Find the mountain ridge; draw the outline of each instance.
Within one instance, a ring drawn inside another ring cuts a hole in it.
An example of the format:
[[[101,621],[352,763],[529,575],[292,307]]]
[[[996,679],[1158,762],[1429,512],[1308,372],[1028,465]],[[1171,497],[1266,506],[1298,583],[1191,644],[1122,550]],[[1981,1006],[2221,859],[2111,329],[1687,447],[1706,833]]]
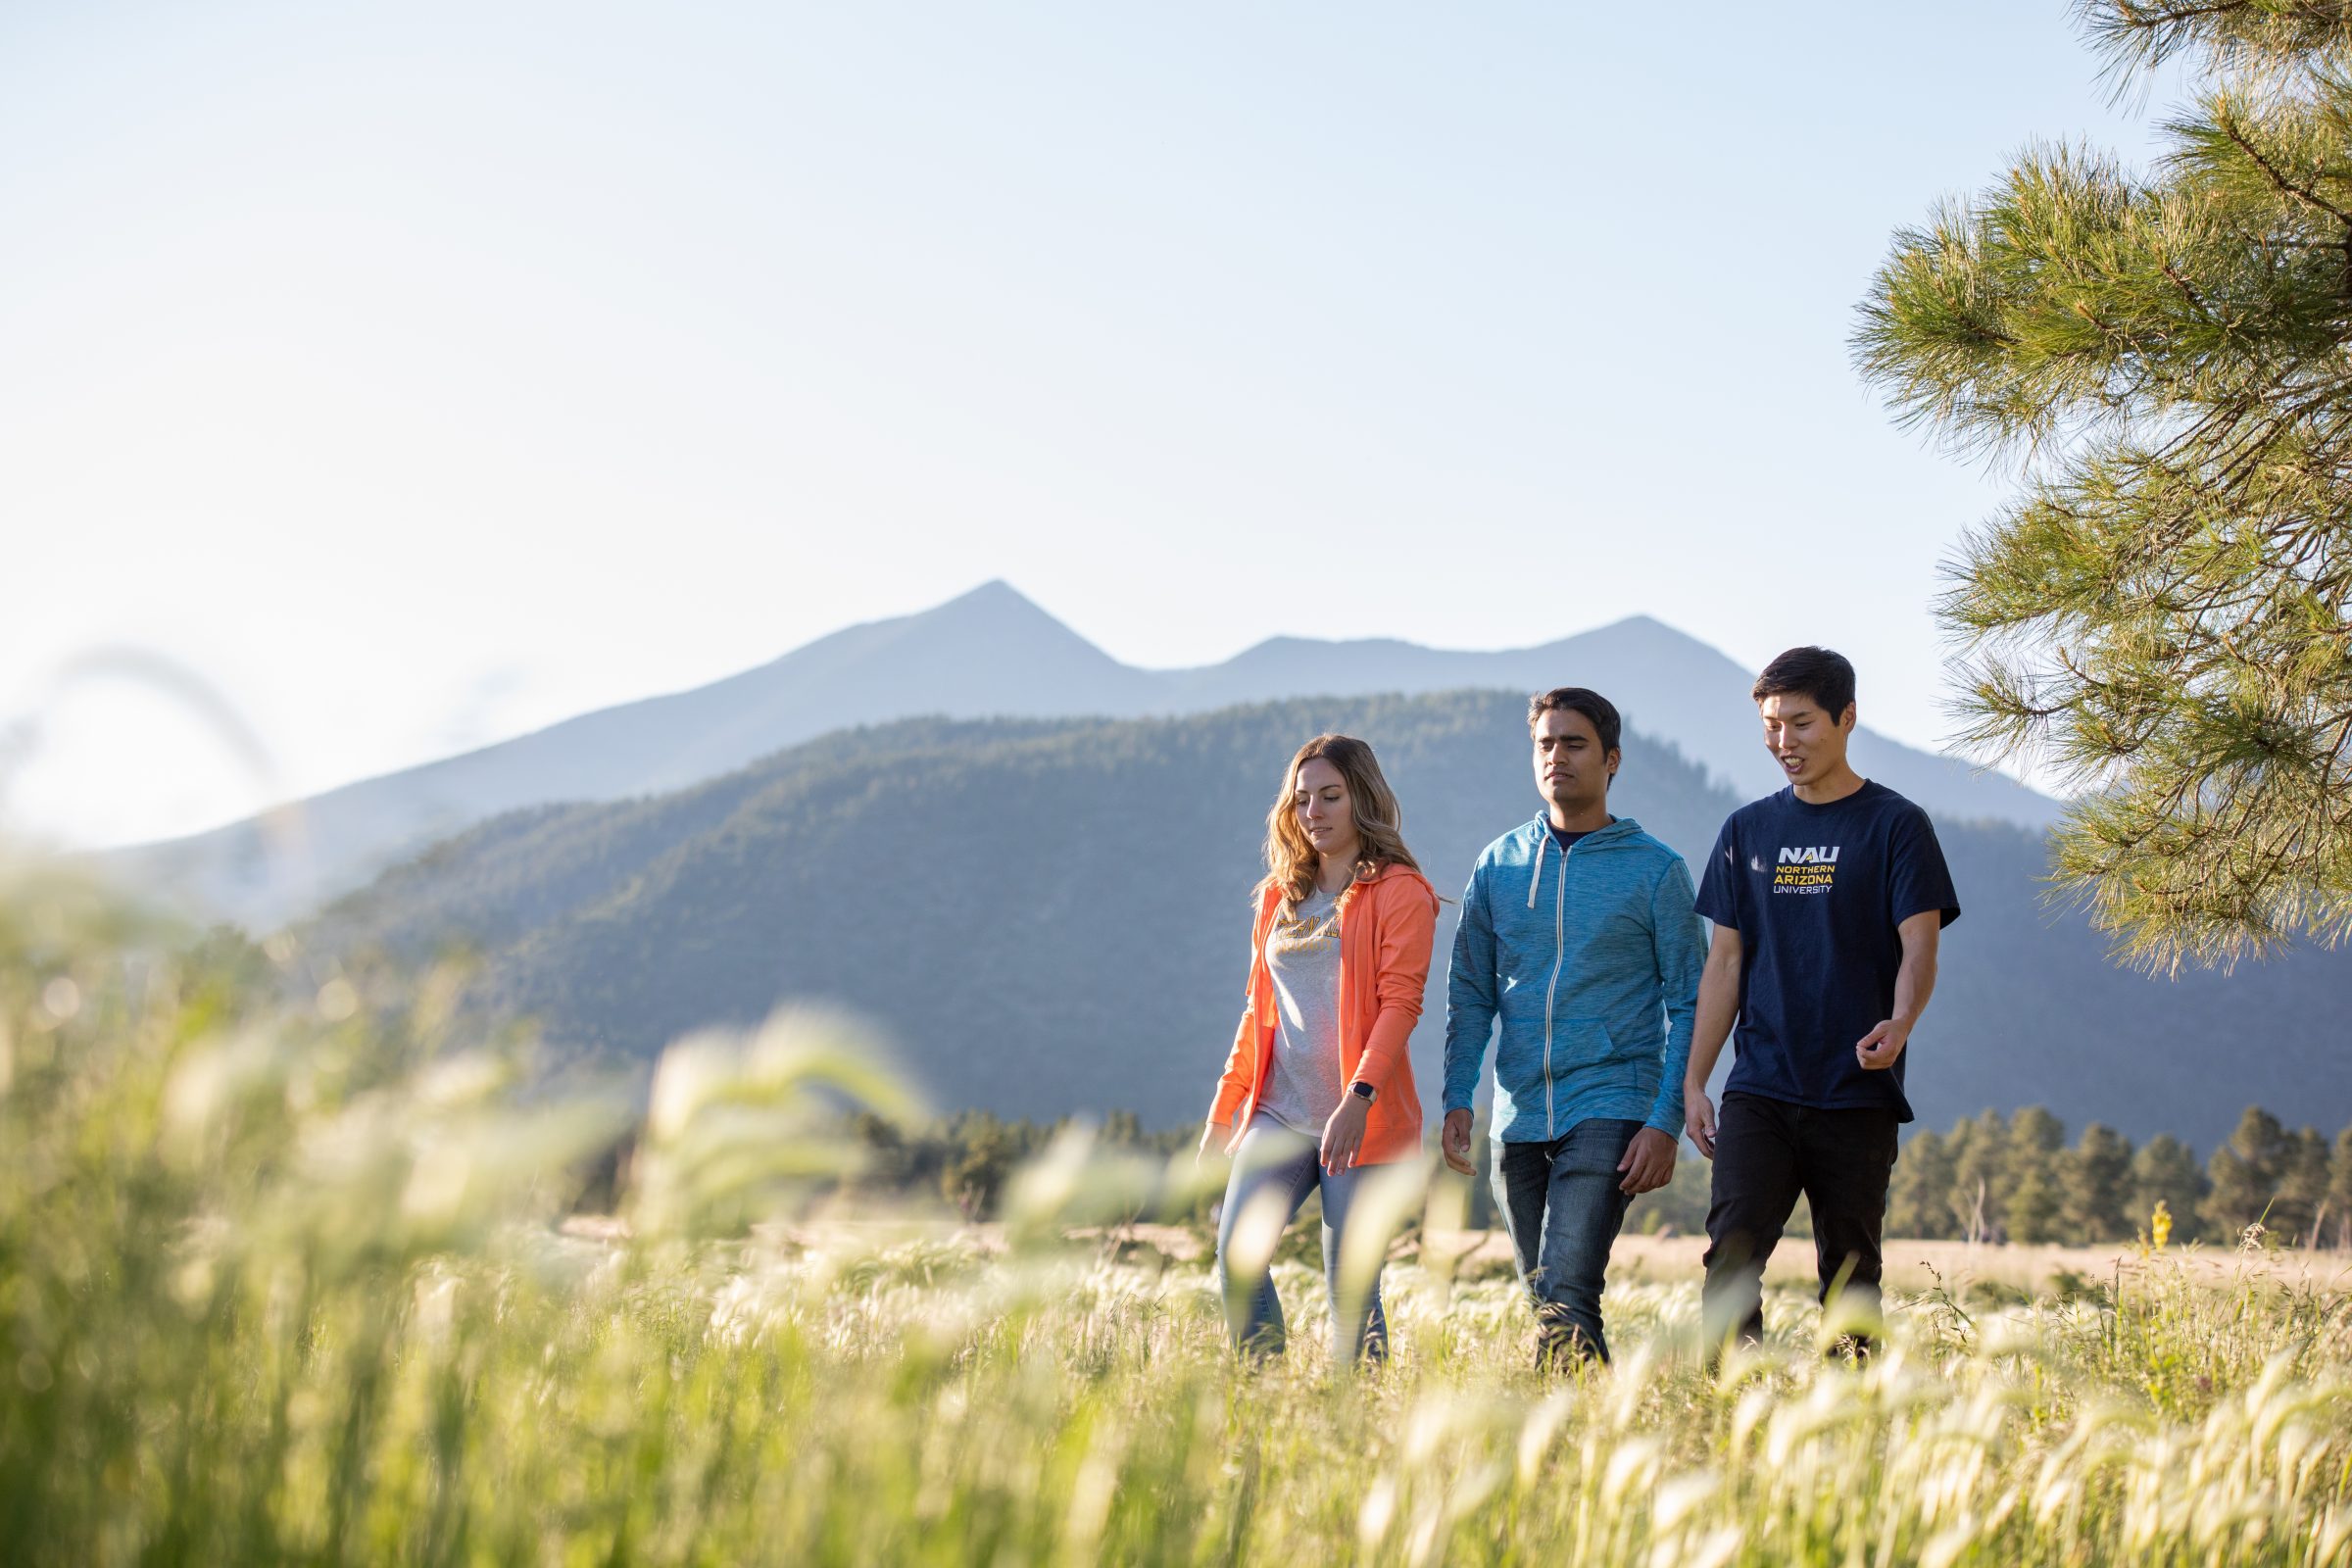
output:
[[[1279,699],[1472,689],[1528,690],[1574,681],[1603,690],[1646,732],[1676,745],[1733,789],[1761,794],[1781,783],[1757,738],[1745,671],[1718,651],[1644,613],[1531,648],[1487,652],[1429,649],[1400,639],[1324,640],[1271,636],[1218,664],[1161,670],[1122,664],[999,577],[922,612],[840,628],[755,667],[699,686],[595,710],[491,745],[338,787],[258,817],[177,840],[113,852],[102,860],[132,882],[170,893],[206,914],[265,929],[311,909],[441,838],[505,810],[566,801],[610,801],[680,789],[830,731],[936,712],[950,718],[1172,715]],[[1889,741],[1865,727],[1854,742],[1857,765],[1940,813],[2046,826],[2062,808],[2010,779]]]

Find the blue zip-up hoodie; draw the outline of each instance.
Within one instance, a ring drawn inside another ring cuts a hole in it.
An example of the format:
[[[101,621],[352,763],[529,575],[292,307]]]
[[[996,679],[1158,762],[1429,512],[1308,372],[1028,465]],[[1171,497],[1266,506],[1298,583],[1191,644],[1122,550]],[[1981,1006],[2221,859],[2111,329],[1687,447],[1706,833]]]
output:
[[[1684,1128],[1683,1086],[1706,947],[1689,870],[1680,856],[1624,817],[1560,850],[1544,815],[1493,842],[1479,857],[1464,895],[1449,971],[1444,1109],[1470,1109],[1494,1023],[1499,1018],[1493,1136],[1506,1142],[1550,1141],[1589,1117],[1637,1120],[1677,1139]]]

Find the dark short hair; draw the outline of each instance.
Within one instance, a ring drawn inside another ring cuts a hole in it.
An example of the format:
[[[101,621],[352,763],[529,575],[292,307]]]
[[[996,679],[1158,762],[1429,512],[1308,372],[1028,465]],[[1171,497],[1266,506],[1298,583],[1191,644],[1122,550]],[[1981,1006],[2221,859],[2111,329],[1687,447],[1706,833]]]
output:
[[[1751,699],[1759,704],[1771,696],[1804,696],[1816,702],[1836,723],[1855,700],[1856,676],[1852,663],[1835,651],[1815,646],[1803,646],[1786,651],[1768,664],[1751,688]]]
[[[1562,686],[1533,695],[1529,700],[1528,722],[1531,733],[1546,711],[1564,710],[1581,713],[1591,721],[1605,753],[1620,750],[1622,723],[1618,710],[1606,699],[1591,689],[1573,686]]]

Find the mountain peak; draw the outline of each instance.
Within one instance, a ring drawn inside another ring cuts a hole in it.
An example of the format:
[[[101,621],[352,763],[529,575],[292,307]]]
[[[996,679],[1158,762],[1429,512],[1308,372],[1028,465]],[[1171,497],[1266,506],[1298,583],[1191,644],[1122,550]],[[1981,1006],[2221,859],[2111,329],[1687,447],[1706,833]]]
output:
[[[959,595],[953,597],[933,609],[945,609],[960,605],[983,606],[997,605],[1022,607],[1044,613],[1040,607],[1002,577],[989,579]]]
[[[923,611],[869,624],[884,625],[923,626],[944,624],[994,633],[1013,629],[1041,630],[1047,628],[1076,637],[1062,621],[1003,578],[992,578],[973,588]]]
[[[926,638],[941,634],[959,639],[978,638],[997,644],[1007,638],[1040,647],[1060,647],[1094,661],[1111,662],[1103,652],[1003,578],[994,578],[925,611],[871,624],[877,628],[889,628],[901,636],[912,634]]]
[[[1619,619],[1600,629],[1610,631],[1637,631],[1650,633],[1669,633],[1684,640],[1697,641],[1689,634],[1645,612],[1638,612]]]

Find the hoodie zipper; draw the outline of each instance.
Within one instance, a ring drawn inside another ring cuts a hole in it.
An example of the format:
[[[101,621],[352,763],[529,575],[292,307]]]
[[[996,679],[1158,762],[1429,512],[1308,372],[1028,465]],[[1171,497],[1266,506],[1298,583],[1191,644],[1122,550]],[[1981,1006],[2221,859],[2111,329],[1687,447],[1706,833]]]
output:
[[[1556,1138],[1555,1109],[1551,1063],[1554,1004],[1558,978],[1564,959],[1564,906],[1566,877],[1572,847],[1564,847],[1559,859],[1558,885],[1555,894],[1555,959],[1546,994],[1544,1062],[1546,1108],[1546,1141]],[[1543,831],[1545,841],[1551,837],[1547,823]]]

